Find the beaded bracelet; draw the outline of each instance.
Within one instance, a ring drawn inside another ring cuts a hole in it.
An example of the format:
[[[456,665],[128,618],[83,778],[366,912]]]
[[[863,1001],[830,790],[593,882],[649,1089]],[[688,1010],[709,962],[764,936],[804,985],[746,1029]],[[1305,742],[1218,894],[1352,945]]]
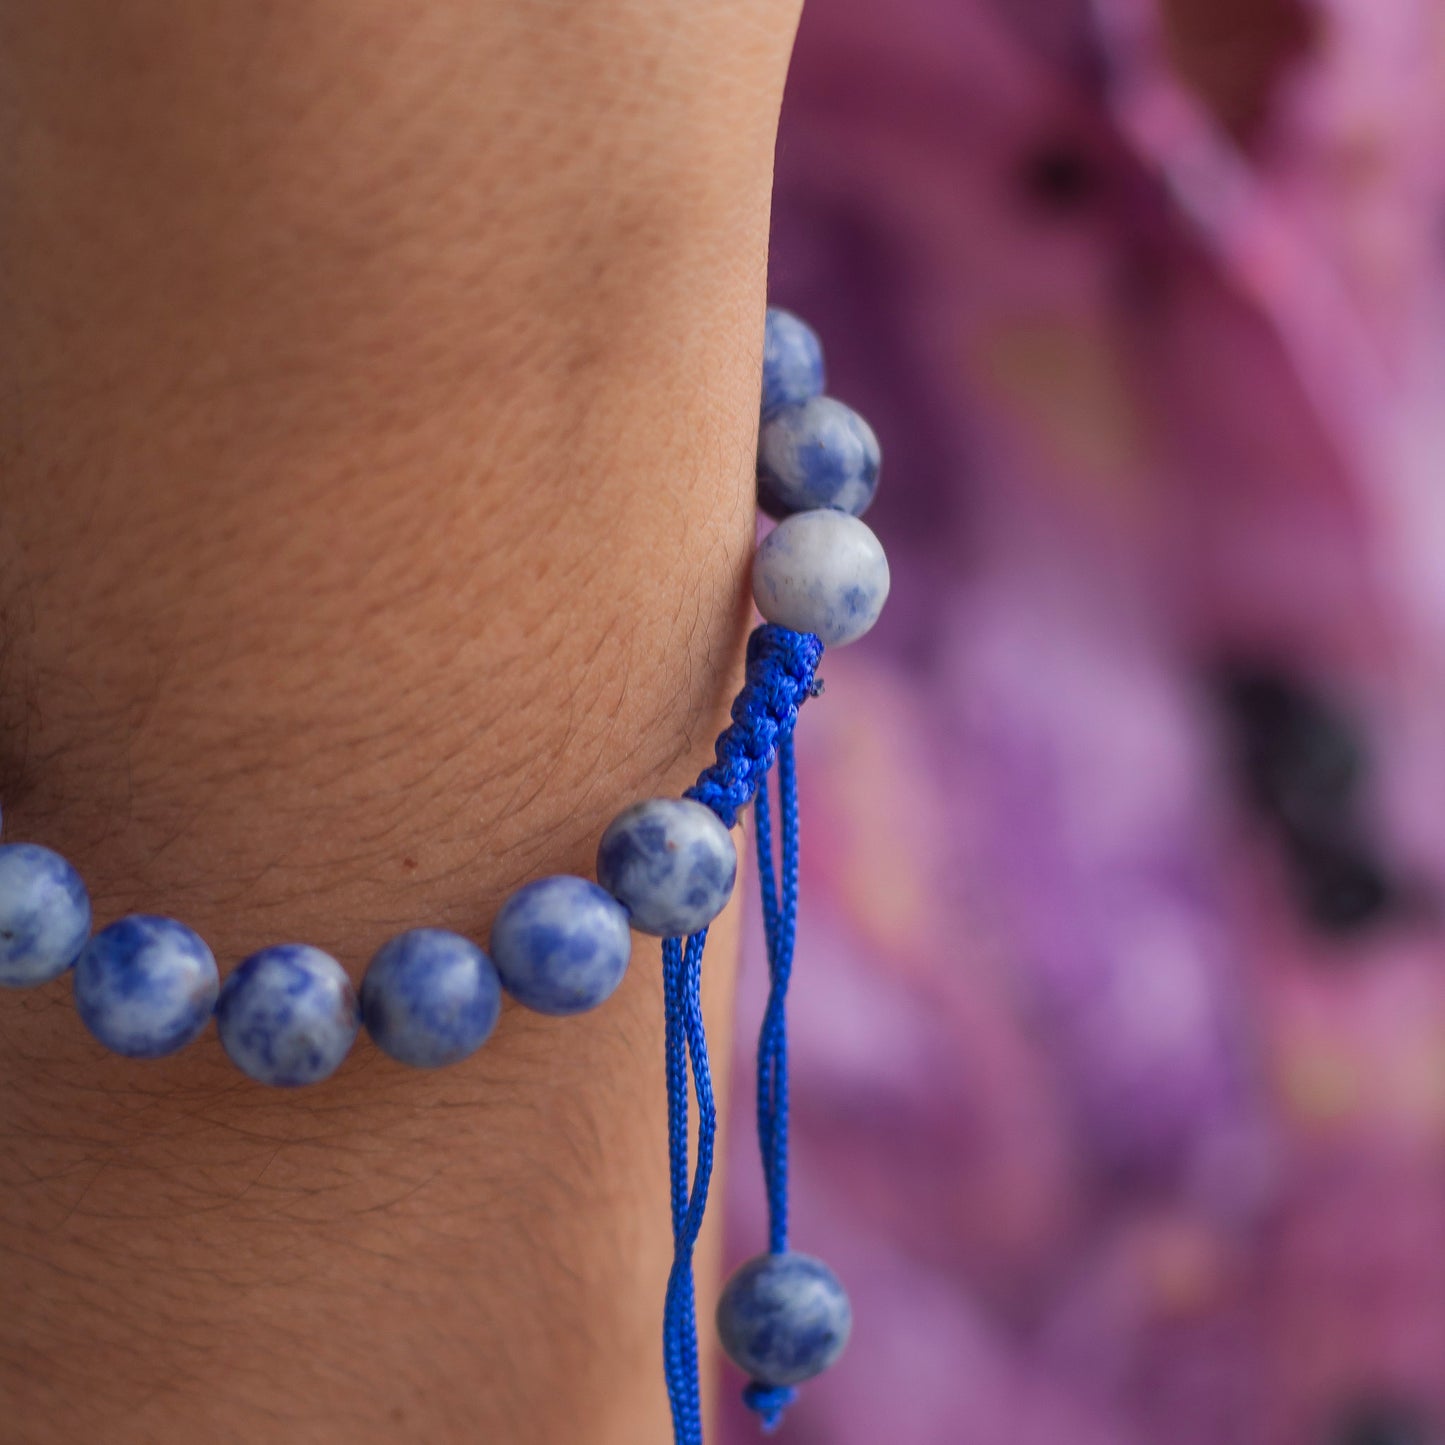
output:
[[[709,925],[733,894],[738,860],[730,830],[751,803],[771,987],[758,1044],[757,1125],[769,1206],[769,1249],[734,1272],[721,1294],[716,1323],[725,1353],[751,1378],[743,1398],[773,1429],[799,1385],[836,1361],[852,1328],[849,1298],[826,1264],[788,1249],[786,996],[794,946],[798,885],[798,810],[792,735],[802,703],[822,690],[815,673],[825,647],[854,642],[876,622],[890,588],[887,560],[873,532],[859,518],[877,490],[879,443],[863,418],[824,393],[823,357],[817,335],[794,315],[770,307],[766,316],[758,458],[759,506],[779,522],[758,545],[753,568],[753,598],[765,621],[749,638],[745,681],[711,764],[682,798],[654,798],[625,809],[604,831],[597,853],[596,880],[557,875],[529,882],[505,900],[493,924],[487,953],[461,935],[435,928],[411,929],[384,944],[369,963],[358,994],[338,960],[304,943],[269,946],[245,958],[222,983],[212,951],[185,923],[157,915],[129,915],[93,933],[89,894],[75,869],[57,853],[33,843],[0,844],[0,986],[40,985],[73,969],[74,998],[82,1023],[107,1049],[135,1059],[167,1056],[198,1038],[213,1015],[224,1052],[251,1079],[279,1088],[319,1083],[338,1069],[364,1024],[376,1046],[403,1064],[429,1069],[457,1063],[482,1047],[498,1021],[503,991],[527,1008],[555,1016],[595,1009],[616,990],[629,964],[632,930],[662,938],[674,1259],[664,1306],[664,1370],[677,1445],[702,1445],[692,1261],[710,1181],[717,1123],[700,1002],[701,965]],[[777,872],[767,778],[777,764],[781,874]],[[688,1076],[698,1107],[697,1160],[689,1173]]]

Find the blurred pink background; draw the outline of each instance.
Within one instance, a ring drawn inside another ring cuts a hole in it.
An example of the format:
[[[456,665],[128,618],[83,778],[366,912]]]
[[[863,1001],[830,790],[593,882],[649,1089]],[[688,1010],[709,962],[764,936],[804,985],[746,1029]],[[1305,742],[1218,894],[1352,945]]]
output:
[[[815,1445],[1416,1445],[1445,1422],[1445,800],[1445,6],[1410,0],[813,0],[799,40],[779,144],[772,296],[819,328],[830,362],[830,390],[871,418],[884,443],[883,487],[870,517],[893,559],[894,600],[869,643],[825,660],[830,698],[800,729],[804,811],[803,904],[794,1001],[794,1245],[834,1263],[853,1294],[857,1331],[842,1366],[806,1388],[777,1438]],[[728,1198],[730,1257],[756,1253],[766,1236],[748,1092],[764,980],[757,949],[746,968]],[[729,1378],[726,1445],[758,1438]]]

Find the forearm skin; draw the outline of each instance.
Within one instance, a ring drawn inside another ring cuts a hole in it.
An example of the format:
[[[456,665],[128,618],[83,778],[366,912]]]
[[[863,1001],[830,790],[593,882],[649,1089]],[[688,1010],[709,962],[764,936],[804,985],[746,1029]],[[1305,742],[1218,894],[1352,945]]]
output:
[[[425,922],[482,937],[507,890],[546,871],[590,872],[596,836],[623,804],[684,787],[706,762],[737,680],[744,637],[771,149],[795,9],[786,5],[337,0],[222,6],[179,0],[15,0],[0,8],[0,779],[6,834],[59,848],[87,877],[101,922],[134,910],[173,913],[206,936],[224,967],[264,943],[305,939],[360,970],[386,936]],[[660,1380],[660,1306],[669,1255],[657,947],[639,939],[624,988],[595,1016],[552,1021],[511,1009],[479,1056],[437,1075],[404,1070],[361,1043],[338,1077],[308,1093],[274,1093],[237,1075],[211,1036],[175,1059],[143,1064],[107,1056],[79,1027],[64,982],[0,999],[0,1435],[17,1441],[548,1442],[641,1445],[670,1438]],[[726,1058],[733,922],[725,916],[709,956],[713,1037]]]

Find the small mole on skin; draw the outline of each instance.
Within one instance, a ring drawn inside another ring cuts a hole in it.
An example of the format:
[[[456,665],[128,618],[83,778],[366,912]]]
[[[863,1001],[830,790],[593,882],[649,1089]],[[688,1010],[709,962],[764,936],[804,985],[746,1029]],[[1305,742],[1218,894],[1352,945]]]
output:
[[[418,866],[417,861],[411,858],[404,858],[401,865],[408,870],[415,870]]]

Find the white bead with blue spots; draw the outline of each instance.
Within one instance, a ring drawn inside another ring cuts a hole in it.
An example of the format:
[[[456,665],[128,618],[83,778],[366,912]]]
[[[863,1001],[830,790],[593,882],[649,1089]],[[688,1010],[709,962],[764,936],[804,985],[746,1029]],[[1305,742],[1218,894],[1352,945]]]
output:
[[[565,1016],[587,1011],[603,1003],[620,984],[630,960],[631,936],[627,911],[611,894],[588,879],[561,875],[534,880],[511,895],[500,909],[490,936],[490,950],[507,992],[525,1006],[544,1014]]]
[[[878,619],[889,592],[890,574],[883,548],[866,523],[842,511],[820,510],[797,513],[781,522],[760,544],[753,565],[753,594],[759,611],[767,621],[794,631],[815,634],[828,647],[850,644],[869,631]]]
[[[597,864],[598,882],[627,909],[632,927],[658,937],[683,937],[705,928],[722,910],[732,893],[737,869],[736,848],[726,827],[712,810],[691,799],[654,799],[634,805],[614,819],[600,841]]]
[[[262,1083],[279,1087],[294,1087],[319,1082],[332,1074],[348,1053],[360,1027],[359,1001],[342,966],[333,957],[309,945],[290,944],[266,948],[244,960],[223,984],[216,1008],[218,1031],[226,1054],[244,1073]]]
[[[444,929],[422,928],[405,932],[386,943],[375,955],[363,979],[360,996],[363,1020],[373,1041],[392,1058],[417,1068],[436,1068],[456,1063],[476,1051],[492,1033],[501,1009],[501,988],[497,970],[485,953],[470,940]]]
[[[110,925],[91,938],[76,962],[74,977],[75,1002],[82,1021],[95,1038],[115,1053],[134,1058],[156,1058],[178,1051],[199,1036],[211,1018],[219,993],[219,976],[213,953],[196,933],[175,919],[148,915],[131,915]]]
[[[71,966],[89,937],[91,923],[91,906],[87,891],[76,870],[61,856],[37,844],[17,843],[0,846],[0,987],[26,987],[39,985],[59,976]]]
[[[835,1363],[846,1345],[853,1324],[848,1296],[831,1268],[811,1256],[793,1252],[759,1256],[742,1265],[728,1281],[720,1297],[715,1315],[721,1344],[728,1357],[752,1379],[773,1387],[794,1386],[814,1377]]]
[[[784,407],[761,425],[757,467],[759,505],[774,518],[819,508],[835,508],[859,517],[867,510],[877,490],[881,460],[880,446],[872,429],[861,415],[832,397],[820,396]]]
[[[805,400],[822,392],[825,384],[824,361],[820,342],[815,332],[797,316],[780,308],[768,308],[766,315],[762,372],[761,413],[765,419],[781,407]]]

